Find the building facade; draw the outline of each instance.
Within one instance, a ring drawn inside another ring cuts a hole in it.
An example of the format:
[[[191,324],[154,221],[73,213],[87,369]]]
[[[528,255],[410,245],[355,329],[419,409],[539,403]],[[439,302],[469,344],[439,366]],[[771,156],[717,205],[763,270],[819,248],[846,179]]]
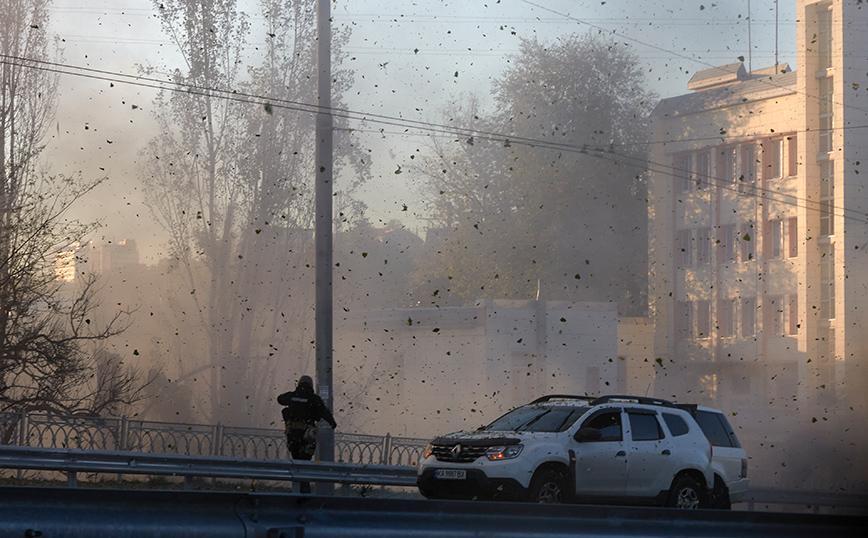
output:
[[[655,328],[654,353],[660,363],[655,376],[656,396],[713,402],[726,409],[750,411],[754,424],[768,424],[783,411],[798,417],[822,407],[865,404],[868,333],[863,329],[868,301],[868,177],[862,167],[868,154],[868,55],[864,50],[868,7],[856,0],[798,1],[798,58],[795,72],[785,64],[749,72],[741,62],[697,72],[687,87],[693,92],[661,101],[653,112],[649,223],[650,306]]]

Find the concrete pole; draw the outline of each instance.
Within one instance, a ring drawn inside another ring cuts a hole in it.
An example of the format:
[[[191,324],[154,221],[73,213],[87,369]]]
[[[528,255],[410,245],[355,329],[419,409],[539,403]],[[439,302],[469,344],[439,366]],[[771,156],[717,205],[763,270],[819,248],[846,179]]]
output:
[[[318,48],[318,110],[316,118],[316,188],[315,192],[316,204],[316,279],[315,330],[316,352],[316,375],[317,391],[329,409],[333,410],[332,370],[333,356],[333,201],[333,121],[331,113],[331,51],[330,0],[318,0],[317,30]],[[318,445],[319,459],[323,461],[334,461],[334,431],[328,426],[319,429]],[[333,494],[333,483],[330,492],[321,491],[324,484],[318,484],[317,494]]]

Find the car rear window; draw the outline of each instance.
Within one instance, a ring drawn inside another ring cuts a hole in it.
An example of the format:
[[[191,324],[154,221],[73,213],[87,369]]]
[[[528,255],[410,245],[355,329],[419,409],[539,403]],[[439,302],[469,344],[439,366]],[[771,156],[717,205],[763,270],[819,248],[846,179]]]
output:
[[[687,434],[689,431],[689,427],[682,417],[671,413],[663,413],[663,418],[672,435],[675,437]]]
[[[730,447],[740,448],[740,444],[734,432],[725,417],[720,413],[707,411],[697,410],[695,414],[695,419],[713,446]]]

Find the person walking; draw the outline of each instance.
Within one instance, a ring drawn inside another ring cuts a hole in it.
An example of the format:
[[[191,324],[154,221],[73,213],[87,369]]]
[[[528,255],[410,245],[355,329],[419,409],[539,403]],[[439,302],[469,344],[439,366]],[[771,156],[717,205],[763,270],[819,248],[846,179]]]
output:
[[[317,423],[321,420],[325,420],[334,430],[337,425],[332,414],[325,404],[321,397],[314,392],[313,383],[311,376],[303,375],[299,380],[296,389],[279,395],[277,399],[278,404],[284,406],[282,412],[287,440],[287,446],[293,459],[306,460],[311,460],[316,450],[316,441],[318,430]],[[301,493],[311,493],[310,482],[300,482]]]

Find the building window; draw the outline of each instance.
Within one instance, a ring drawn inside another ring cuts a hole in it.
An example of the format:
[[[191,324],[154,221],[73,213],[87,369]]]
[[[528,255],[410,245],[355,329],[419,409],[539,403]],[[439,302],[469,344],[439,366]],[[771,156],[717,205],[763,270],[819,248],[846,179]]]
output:
[[[820,163],[820,236],[834,236],[834,163],[830,161]]]
[[[678,301],[675,306],[675,325],[676,337],[679,339],[689,339],[692,335],[692,314],[689,302],[682,301]]]
[[[719,337],[730,337],[735,336],[735,324],[734,313],[735,305],[733,299],[724,299],[719,301],[717,316]]]
[[[741,224],[739,235],[739,242],[742,262],[747,262],[752,261],[755,257],[755,238],[753,235],[754,230],[752,225],[748,223]]]
[[[755,172],[756,166],[756,152],[754,144],[748,144],[741,147],[740,155],[741,159],[740,164],[739,187],[739,192],[752,194],[755,190],[755,186],[756,176]]]
[[[741,336],[744,338],[749,338],[755,336],[756,332],[755,316],[756,310],[756,302],[755,298],[746,298],[742,300],[741,307]]]
[[[692,234],[690,228],[676,231],[676,259],[679,263],[679,267],[685,268],[693,266],[692,253]]]
[[[701,152],[694,155],[693,181],[694,181],[696,189],[701,189],[708,186],[711,173],[710,166],[710,157],[709,152]]]
[[[781,178],[782,174],[782,142],[779,138],[772,140],[766,140],[763,144],[763,178],[767,180]]]
[[[798,152],[796,135],[793,135],[787,138],[787,175],[790,177],[794,177],[798,175]]]
[[[789,296],[788,295],[787,314],[787,330],[786,334],[793,336],[798,334],[799,325],[798,320],[798,296],[794,294]]]
[[[736,148],[732,147],[722,149],[719,153],[716,165],[716,177],[719,178],[721,186],[725,187],[731,184],[736,184],[738,180],[737,158],[738,154]]]
[[[833,77],[827,77],[819,79],[819,144],[818,153],[827,153],[833,151],[833,130],[834,126],[833,115]]]
[[[696,247],[696,264],[699,266],[703,266],[709,264],[711,260],[711,247],[710,228],[706,227],[701,227],[696,229],[695,245]]]
[[[778,219],[774,219],[767,222],[767,233],[766,238],[767,244],[764,250],[769,259],[778,259],[782,258],[782,250],[783,234],[782,221]]]
[[[788,258],[798,258],[798,224],[797,217],[790,217],[788,220],[787,240],[788,246]]]
[[[827,244],[820,247],[820,315],[821,319],[835,319],[835,263],[834,244]]]
[[[701,339],[710,337],[711,329],[711,320],[710,301],[698,301],[695,303],[696,313],[696,330],[695,337]]]
[[[822,4],[817,7],[817,22],[818,20],[817,35],[818,70],[824,70],[832,67],[832,13],[830,4]]]
[[[682,155],[675,158],[674,175],[679,186],[680,184],[680,192],[685,193],[691,192],[692,188],[690,157],[689,155]]]
[[[719,227],[718,232],[718,237],[717,241],[719,257],[719,263],[725,263],[734,262],[736,259],[736,239],[735,224],[727,224]]]
[[[768,328],[771,335],[784,335],[784,311],[783,298],[780,296],[766,296],[764,303],[764,323],[763,328],[764,334]]]

